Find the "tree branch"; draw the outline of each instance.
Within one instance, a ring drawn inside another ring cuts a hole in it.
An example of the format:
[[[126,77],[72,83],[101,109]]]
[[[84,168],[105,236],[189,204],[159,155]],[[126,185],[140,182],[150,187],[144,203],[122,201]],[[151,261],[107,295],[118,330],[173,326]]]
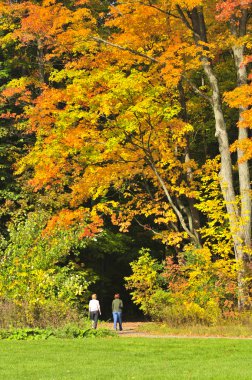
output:
[[[178,208],[176,206],[172,200],[172,199],[166,185],[165,184],[163,180],[159,174],[155,165],[153,161],[150,158],[149,163],[159,182],[163,189],[168,201],[178,218],[183,229],[188,235],[192,240],[192,241],[198,245],[199,243],[197,238],[187,227],[184,219],[182,214]]]
[[[125,51],[127,51],[133,54],[149,60],[156,63],[160,63],[159,62],[156,58],[150,56],[143,53],[141,53],[136,50],[132,49],[128,47],[124,47],[120,45],[112,43],[99,37],[95,37],[93,36],[89,38],[99,43],[102,43],[116,48]]]
[[[180,16],[182,21],[186,26],[189,29],[193,32],[194,32],[193,28],[190,24],[183,11],[179,5],[176,5],[177,10]]]
[[[182,75],[182,78],[186,80],[190,86],[191,86],[195,93],[199,95],[209,102],[212,105],[213,104],[212,99],[211,97],[205,94],[194,84],[189,80],[186,76]]]
[[[146,230],[153,232],[153,234],[156,234],[154,235],[161,233],[156,231],[148,225],[144,224],[142,224],[135,216],[134,219],[140,227],[142,227]]]

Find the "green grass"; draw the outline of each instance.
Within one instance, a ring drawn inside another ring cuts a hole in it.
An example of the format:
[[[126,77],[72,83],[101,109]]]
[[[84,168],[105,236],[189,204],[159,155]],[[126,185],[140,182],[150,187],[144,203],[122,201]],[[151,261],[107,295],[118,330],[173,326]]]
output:
[[[177,379],[182,380],[197,379],[201,380],[216,379],[252,380],[252,340],[218,339],[176,339],[148,338],[86,338],[82,340],[56,339],[44,341],[0,341],[0,378],[8,380],[84,380],[95,379],[99,380],[116,379]]]

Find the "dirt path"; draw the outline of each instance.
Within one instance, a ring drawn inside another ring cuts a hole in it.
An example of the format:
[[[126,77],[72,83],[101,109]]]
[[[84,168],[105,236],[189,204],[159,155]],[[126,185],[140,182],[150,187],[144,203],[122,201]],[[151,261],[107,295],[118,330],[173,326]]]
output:
[[[134,337],[157,338],[189,338],[187,339],[193,338],[214,339],[247,339],[252,340],[252,337],[245,337],[229,336],[225,336],[193,335],[180,335],[164,334],[160,334],[148,332],[144,332],[140,331],[140,327],[144,325],[146,323],[144,322],[124,322],[123,325],[123,331],[117,331],[117,335],[118,334],[120,338]],[[113,329],[113,325],[112,323],[108,323],[106,328]]]

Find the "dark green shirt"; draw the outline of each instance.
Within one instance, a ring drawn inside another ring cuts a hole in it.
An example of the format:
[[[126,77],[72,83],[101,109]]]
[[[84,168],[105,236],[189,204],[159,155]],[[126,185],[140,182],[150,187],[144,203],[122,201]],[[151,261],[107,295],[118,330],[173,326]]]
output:
[[[122,312],[123,307],[123,303],[121,299],[114,299],[112,303],[112,312]]]

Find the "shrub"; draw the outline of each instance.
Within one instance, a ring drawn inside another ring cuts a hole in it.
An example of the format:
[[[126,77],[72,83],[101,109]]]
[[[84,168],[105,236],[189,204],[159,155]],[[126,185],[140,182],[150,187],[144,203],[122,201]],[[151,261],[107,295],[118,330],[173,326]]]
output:
[[[178,255],[178,262],[174,262],[174,260],[169,256],[163,264],[159,264],[156,260],[152,258],[148,250],[141,250],[139,259],[131,264],[133,274],[126,278],[128,288],[132,290],[131,294],[134,302],[140,305],[140,309],[154,320],[167,322],[173,325],[177,325],[186,323],[193,324],[203,324],[212,325],[217,324],[224,314],[224,312],[234,310],[236,295],[236,265],[234,260],[214,259],[208,247],[198,248],[188,246],[186,250]]]
[[[89,337],[106,337],[110,336],[112,337],[117,335],[114,332],[107,329],[100,329],[96,330],[90,329],[82,329],[77,326],[67,326],[66,328],[58,329],[40,329],[36,328],[10,329],[4,329],[0,330],[0,339],[13,340],[45,340],[50,338],[73,339],[81,339]]]
[[[62,327],[69,323],[82,324],[83,316],[86,311],[80,312],[75,308],[65,304],[64,302],[48,300],[44,305],[38,304],[38,305],[25,302],[14,303],[13,301],[0,301],[0,328],[7,329],[12,327],[17,328],[31,327],[32,328],[42,328],[53,327],[51,328]]]
[[[152,298],[160,288],[160,284],[163,280],[160,274],[162,267],[157,261],[157,260],[152,258],[148,249],[142,248],[139,253],[140,255],[138,260],[134,261],[130,264],[132,269],[133,274],[125,279],[127,283],[126,288],[133,290],[130,294],[132,295],[132,298],[135,304],[139,305],[141,310],[146,314],[150,314],[150,310],[152,307],[150,304]]]
[[[29,328],[25,328],[23,329],[16,329],[0,330],[0,339],[15,340],[37,340],[41,339],[43,340],[47,339],[54,334],[49,330],[33,329]]]

